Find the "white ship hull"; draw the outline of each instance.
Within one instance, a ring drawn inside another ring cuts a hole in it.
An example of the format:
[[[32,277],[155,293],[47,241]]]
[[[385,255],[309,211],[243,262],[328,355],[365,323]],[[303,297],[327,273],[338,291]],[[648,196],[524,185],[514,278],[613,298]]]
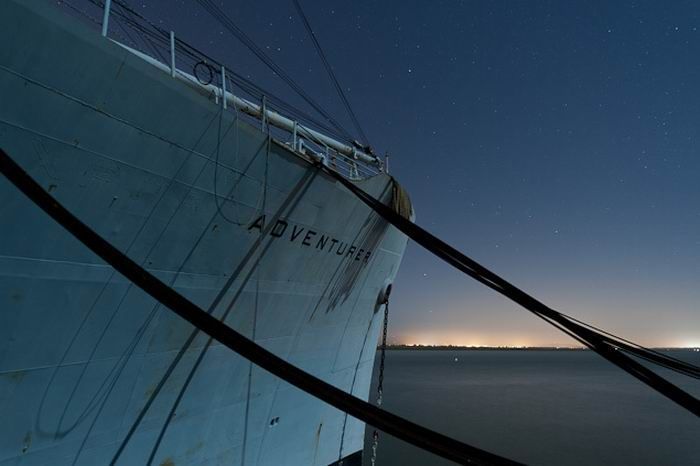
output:
[[[381,318],[376,300],[383,288],[395,278],[407,239],[301,156],[219,106],[44,2],[7,1],[0,2],[0,145],[63,204],[112,243],[191,300],[283,358],[357,396],[367,400]],[[253,366],[234,353],[198,334],[177,363],[173,363],[194,329],[118,275],[19,193],[8,181],[0,182],[0,465],[108,465],[119,452],[117,464],[194,465],[327,465],[362,450],[364,425]],[[389,176],[381,174],[359,182],[365,190],[390,204],[395,186]]]

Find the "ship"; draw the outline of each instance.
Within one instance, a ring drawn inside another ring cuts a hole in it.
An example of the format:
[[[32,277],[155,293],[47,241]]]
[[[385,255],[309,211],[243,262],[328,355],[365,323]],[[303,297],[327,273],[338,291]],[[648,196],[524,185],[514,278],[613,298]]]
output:
[[[164,57],[119,41],[109,34],[110,1],[105,2],[100,24],[90,24],[63,4],[37,0],[3,0],[0,9],[0,146],[43,188],[91,228],[141,266],[219,320],[299,368],[363,400],[369,400],[373,367],[386,304],[406,247],[407,237],[370,209],[325,170],[336,172],[407,219],[415,218],[408,195],[368,146],[338,138],[281,111],[263,94],[257,101],[233,86],[234,73],[170,34]],[[365,437],[364,423],[278,379],[199,331],[163,306],[109,266],[3,179],[0,189],[0,465],[360,465]]]

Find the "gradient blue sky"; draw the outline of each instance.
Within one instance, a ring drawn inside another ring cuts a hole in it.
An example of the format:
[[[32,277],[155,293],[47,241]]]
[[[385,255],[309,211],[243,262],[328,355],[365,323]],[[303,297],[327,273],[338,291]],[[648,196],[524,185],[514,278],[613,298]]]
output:
[[[418,223],[553,307],[643,344],[657,346],[700,346],[700,4],[696,2],[566,1],[494,2],[373,2],[301,1],[374,147],[391,155],[391,170],[412,194]],[[569,345],[573,342],[528,313],[454,271],[415,246],[410,244],[394,290],[389,339],[395,342],[482,345]],[[319,101],[349,128],[350,124],[290,1],[219,2],[242,28]],[[292,93],[193,1],[151,0],[131,3],[141,11],[268,88],[302,106]]]

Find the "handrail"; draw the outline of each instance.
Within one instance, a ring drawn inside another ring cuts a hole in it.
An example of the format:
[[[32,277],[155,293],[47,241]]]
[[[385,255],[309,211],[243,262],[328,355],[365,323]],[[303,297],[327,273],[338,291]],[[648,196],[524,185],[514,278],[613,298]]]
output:
[[[347,144],[312,128],[303,125],[297,121],[269,108],[264,101],[261,105],[236,95],[227,89],[226,81],[227,77],[226,68],[222,64],[220,70],[216,70],[204,61],[200,62],[207,66],[212,78],[216,73],[220,80],[220,87],[212,82],[202,82],[195,76],[176,68],[176,43],[174,31],[170,31],[167,41],[169,48],[169,63],[167,64],[142,51],[109,37],[108,28],[110,17],[111,1],[107,0],[103,5],[102,35],[147,63],[181,81],[202,94],[215,97],[216,100],[221,99],[222,108],[226,109],[228,105],[233,105],[235,110],[239,110],[251,117],[260,120],[264,126],[270,125],[285,131],[293,135],[292,147],[301,153],[297,138],[300,133],[321,148],[322,152],[312,151],[311,155],[317,160],[323,161],[329,157],[329,149],[348,160],[350,178],[361,178],[361,171],[358,167],[358,162],[379,171],[383,171],[383,161],[368,148],[364,148],[357,143]],[[370,169],[369,175],[377,174]]]

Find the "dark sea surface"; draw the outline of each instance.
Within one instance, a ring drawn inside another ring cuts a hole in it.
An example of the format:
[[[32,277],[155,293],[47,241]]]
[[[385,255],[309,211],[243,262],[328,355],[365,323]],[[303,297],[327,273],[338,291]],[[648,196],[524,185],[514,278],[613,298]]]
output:
[[[700,419],[674,404],[590,351],[468,351],[389,350],[386,359],[384,408],[472,445],[530,465],[700,465]],[[378,466],[439,465],[452,464],[384,434],[380,437],[377,459]],[[663,375],[675,381],[696,397],[700,397],[700,382],[663,371]],[[672,351],[674,356],[700,365],[700,352]],[[367,427],[365,464],[369,465],[372,427]],[[370,397],[373,402],[376,397],[376,366],[375,379]]]

